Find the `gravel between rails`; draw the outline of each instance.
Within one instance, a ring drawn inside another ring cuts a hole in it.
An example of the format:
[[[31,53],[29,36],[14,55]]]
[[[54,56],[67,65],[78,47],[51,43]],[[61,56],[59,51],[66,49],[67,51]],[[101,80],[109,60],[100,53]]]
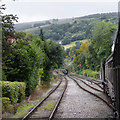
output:
[[[75,76],[70,76],[78,80],[82,80],[88,84],[102,91],[104,90],[98,86],[98,85],[91,81],[87,80],[84,78],[85,79]]]
[[[104,103],[100,100],[94,96],[93,96],[79,88],[73,80],[68,77],[66,77],[68,80],[68,86],[65,93],[60,105],[58,108],[58,109],[54,117],[55,118],[111,118],[113,114],[113,111]],[[81,85],[83,85],[82,82]],[[93,91],[96,92],[98,91]],[[98,94],[100,94],[99,92]]]
[[[81,81],[85,84],[93,89],[103,93],[103,90],[97,85],[89,81],[84,80],[86,79],[78,78],[73,76],[71,77],[77,80],[77,81]]]
[[[95,88],[100,90],[99,86],[95,85],[97,84],[92,83],[92,84],[89,82],[79,78],[75,77],[72,77],[76,79],[79,84],[80,82],[80,86],[81,85],[88,90],[95,94],[99,96],[109,103],[110,104],[112,104],[112,102],[110,98],[103,92],[100,92],[93,89],[86,85],[82,82],[80,81],[82,80],[89,85]],[[101,88],[101,90],[102,90],[102,89]]]

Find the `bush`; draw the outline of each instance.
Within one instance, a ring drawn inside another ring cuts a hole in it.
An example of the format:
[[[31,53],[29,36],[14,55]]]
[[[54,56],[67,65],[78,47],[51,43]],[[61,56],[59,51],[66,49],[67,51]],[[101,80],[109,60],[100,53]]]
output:
[[[3,106],[7,105],[11,103],[10,99],[6,97],[2,97],[2,104]]]
[[[97,74],[99,74],[99,72],[90,70],[91,69],[87,69],[82,71],[82,75],[85,76],[95,78],[97,78]]]
[[[2,97],[2,110],[3,114],[5,112],[11,112],[9,113],[14,112],[14,107],[11,103],[10,99],[7,97]]]
[[[26,86],[24,82],[15,82],[17,87],[19,87],[18,102],[22,102],[20,101],[25,98],[25,92]]]
[[[7,81],[11,81],[12,82],[16,81],[21,82],[25,82],[26,84],[26,95],[30,95],[31,91],[36,87],[38,81],[37,74],[37,70],[39,66],[40,65],[38,65],[40,61],[38,61],[38,57],[36,52],[27,41],[23,40],[19,41],[17,41],[17,42],[11,45],[11,50],[9,54],[4,57],[3,58],[3,69],[7,77]]]
[[[1,84],[2,82],[2,96],[4,97],[8,97],[10,100],[12,104],[16,104],[16,103],[21,101],[25,96],[25,90],[26,86],[25,83],[21,82],[13,82],[4,81],[0,82]]]

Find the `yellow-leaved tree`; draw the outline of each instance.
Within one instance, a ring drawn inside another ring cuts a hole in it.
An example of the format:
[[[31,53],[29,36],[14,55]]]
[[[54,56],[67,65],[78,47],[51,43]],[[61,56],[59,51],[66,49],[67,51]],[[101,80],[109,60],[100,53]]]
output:
[[[89,44],[91,43],[89,42],[91,41],[87,40],[81,45],[80,49],[76,50],[76,52],[73,58],[73,61],[75,70],[79,70],[83,68],[84,67],[85,68],[86,67],[84,63],[85,63],[85,54],[87,53],[85,53]]]

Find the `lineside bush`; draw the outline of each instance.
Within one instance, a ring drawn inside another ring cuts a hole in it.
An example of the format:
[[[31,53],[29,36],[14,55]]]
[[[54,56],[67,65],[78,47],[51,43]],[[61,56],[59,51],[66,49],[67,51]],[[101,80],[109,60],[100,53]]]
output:
[[[2,96],[5,97],[9,98],[12,104],[16,104],[16,103],[21,101],[25,96],[25,92],[26,86],[24,82],[15,82],[1,81],[0,83],[2,83]]]
[[[10,99],[7,97],[2,97],[2,99],[0,101],[2,100],[2,113],[6,112],[10,112],[10,113],[14,112],[14,107],[11,103]]]
[[[7,81],[13,82],[16,81],[21,82],[25,82],[26,84],[26,96],[29,96],[33,90],[34,90],[37,85],[38,81],[38,68],[40,67],[39,64],[40,61],[38,61],[39,56],[38,56],[36,52],[31,46],[28,41],[23,40],[19,40],[19,41],[14,42],[10,47],[11,50],[10,50],[9,54],[8,54],[3,57],[3,64],[2,68],[7,78]]]
[[[97,78],[97,74],[99,74],[99,72],[88,69],[82,71],[82,75],[85,76],[90,77]]]

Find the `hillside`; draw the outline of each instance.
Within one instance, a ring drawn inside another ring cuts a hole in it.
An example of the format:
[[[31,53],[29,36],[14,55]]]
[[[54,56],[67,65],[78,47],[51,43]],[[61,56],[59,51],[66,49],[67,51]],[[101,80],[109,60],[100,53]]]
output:
[[[16,24],[15,27],[16,31],[22,31],[31,32],[38,35],[40,31],[40,28],[42,28],[44,33],[45,38],[47,39],[51,39],[55,41],[60,42],[64,45],[68,44],[72,42],[80,40],[89,39],[91,38],[91,33],[93,29],[96,22],[104,20],[104,21],[109,22],[109,21],[113,23],[117,23],[117,13],[113,12],[114,13],[110,13],[94,14],[86,16],[73,18],[63,19],[54,19],[43,21],[32,22],[26,23]]]
[[[31,30],[32,32],[32,29],[41,27],[42,26],[50,25],[57,24],[61,24],[66,23],[72,21],[72,18],[67,18],[69,19],[53,19],[42,21],[28,22],[15,24],[15,30],[17,31],[21,31],[29,29],[28,30],[28,31]]]

